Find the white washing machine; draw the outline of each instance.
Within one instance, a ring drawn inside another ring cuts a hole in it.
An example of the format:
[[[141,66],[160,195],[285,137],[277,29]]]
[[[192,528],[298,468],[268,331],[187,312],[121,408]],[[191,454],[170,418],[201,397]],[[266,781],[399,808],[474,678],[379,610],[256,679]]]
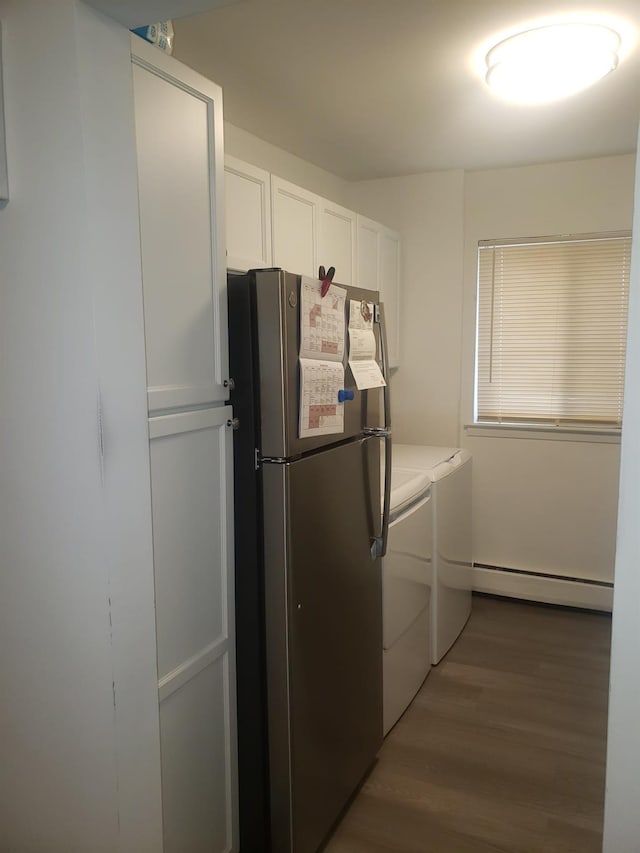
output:
[[[430,645],[430,602],[433,561],[431,480],[427,473],[394,466],[392,471],[389,536],[387,551],[383,561],[383,722],[385,735],[397,721],[414,697],[429,672],[431,662]]]
[[[463,629],[471,612],[472,590],[471,477],[471,454],[465,449],[431,446],[393,444],[392,463],[403,471],[427,473],[432,485],[433,555],[433,585],[431,591],[431,661],[436,665],[451,647]]]

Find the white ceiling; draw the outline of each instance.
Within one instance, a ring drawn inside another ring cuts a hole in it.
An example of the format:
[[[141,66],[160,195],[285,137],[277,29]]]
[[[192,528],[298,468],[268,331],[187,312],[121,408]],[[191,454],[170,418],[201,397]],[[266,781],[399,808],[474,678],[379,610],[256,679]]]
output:
[[[234,2],[238,0],[84,0],[90,5],[127,27],[132,28],[159,21],[165,20],[176,15],[183,15],[193,14],[230,2]]]
[[[639,0],[607,0],[603,3],[541,0],[242,0],[235,4],[175,22],[175,56],[223,86],[225,118],[233,124],[349,180],[455,168],[477,169],[626,153],[635,150],[640,112],[640,8]],[[623,29],[623,57],[617,70],[583,93],[548,105],[516,106],[500,101],[490,93],[477,69],[491,43],[525,25],[560,18],[600,19],[605,13]]]

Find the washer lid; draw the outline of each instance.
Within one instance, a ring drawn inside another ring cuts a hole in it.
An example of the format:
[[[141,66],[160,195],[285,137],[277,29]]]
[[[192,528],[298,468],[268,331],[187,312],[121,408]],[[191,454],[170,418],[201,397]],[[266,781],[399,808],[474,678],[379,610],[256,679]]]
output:
[[[410,445],[393,443],[392,452],[393,464],[405,469],[418,470],[428,473],[432,482],[437,480],[449,473],[472,457],[468,450],[452,447]]]
[[[431,483],[431,478],[427,472],[401,468],[394,465],[392,469],[390,509],[392,513],[397,511],[402,506],[413,501],[416,497],[429,490]],[[381,502],[384,498],[384,478],[381,477]]]

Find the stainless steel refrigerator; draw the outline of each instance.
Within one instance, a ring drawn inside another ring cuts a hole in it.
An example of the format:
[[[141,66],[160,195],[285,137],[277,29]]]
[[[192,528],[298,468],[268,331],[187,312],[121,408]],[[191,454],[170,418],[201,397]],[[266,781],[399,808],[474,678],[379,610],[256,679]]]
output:
[[[390,476],[383,477],[385,498],[381,512],[380,440],[387,444],[386,466],[390,474],[389,388],[358,392],[345,358],[345,389],[355,393],[344,405],[344,431],[333,435],[299,438],[300,277],[280,270],[260,270],[229,278],[230,361],[234,387],[231,396],[237,423],[234,437],[236,558],[236,603],[240,820],[241,853],[317,853],[374,762],[382,740],[382,629],[381,558],[387,538]],[[374,326],[381,369],[386,372],[386,345],[383,314],[377,293],[349,287],[346,298],[375,303]]]

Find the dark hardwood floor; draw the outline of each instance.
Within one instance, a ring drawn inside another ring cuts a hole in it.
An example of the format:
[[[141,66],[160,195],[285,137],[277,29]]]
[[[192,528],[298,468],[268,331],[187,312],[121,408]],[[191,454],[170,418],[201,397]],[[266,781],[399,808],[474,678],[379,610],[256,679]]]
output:
[[[472,615],[461,637],[441,663],[432,670],[416,698],[384,742],[378,762],[325,849],[327,853],[572,853],[600,853],[602,833],[610,636],[610,618],[604,614],[578,612],[476,596]]]

